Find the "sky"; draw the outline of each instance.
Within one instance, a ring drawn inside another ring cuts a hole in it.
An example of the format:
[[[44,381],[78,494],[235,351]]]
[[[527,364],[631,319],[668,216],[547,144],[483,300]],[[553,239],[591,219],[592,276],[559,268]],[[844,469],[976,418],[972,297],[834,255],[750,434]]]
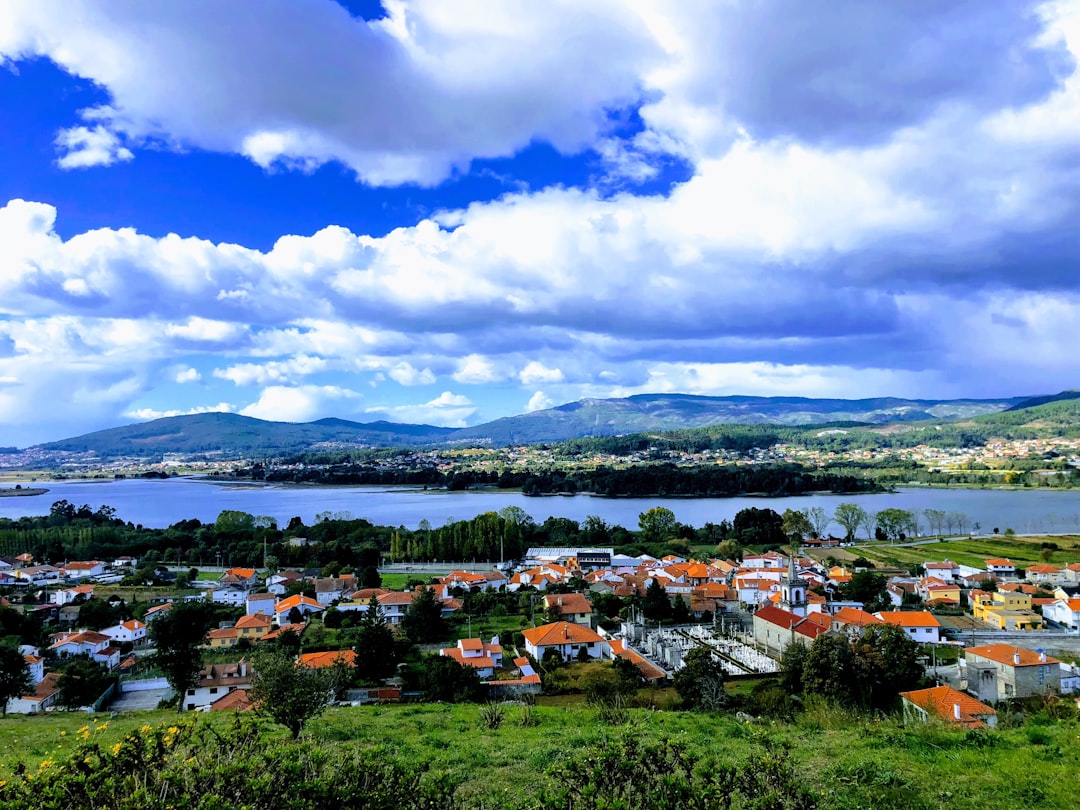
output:
[[[0,446],[22,446],[162,416],[218,410],[287,422],[328,417],[463,426],[585,398],[658,392],[855,397],[996,397],[1051,393],[1080,384],[1080,2],[800,0],[546,0],[287,0],[5,0],[0,5]]]

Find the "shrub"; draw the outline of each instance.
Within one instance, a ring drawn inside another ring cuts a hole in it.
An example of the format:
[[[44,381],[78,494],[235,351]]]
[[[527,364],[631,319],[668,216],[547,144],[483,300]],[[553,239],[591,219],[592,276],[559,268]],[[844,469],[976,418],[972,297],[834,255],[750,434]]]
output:
[[[497,730],[502,724],[505,718],[505,708],[504,704],[495,702],[490,702],[480,708],[480,721],[481,727],[490,730]]]

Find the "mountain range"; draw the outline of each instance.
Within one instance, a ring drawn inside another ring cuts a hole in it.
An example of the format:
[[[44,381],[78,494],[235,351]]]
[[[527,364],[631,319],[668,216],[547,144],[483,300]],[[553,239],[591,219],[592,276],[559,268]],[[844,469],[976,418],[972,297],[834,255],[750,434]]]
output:
[[[227,458],[277,455],[319,448],[348,446],[411,447],[462,443],[519,444],[560,441],[587,436],[607,436],[732,424],[814,425],[840,422],[876,425],[933,420],[962,420],[993,414],[1007,414],[1018,409],[1080,397],[1080,392],[1069,391],[1056,395],[1031,398],[932,400],[881,398],[851,400],[795,397],[701,396],[674,394],[649,394],[610,399],[587,399],[462,429],[379,421],[366,424],[332,417],[308,423],[271,422],[231,413],[210,413],[171,417],[99,431],[39,446],[45,452],[91,452],[102,457],[132,456],[151,457],[167,453],[206,454]]]

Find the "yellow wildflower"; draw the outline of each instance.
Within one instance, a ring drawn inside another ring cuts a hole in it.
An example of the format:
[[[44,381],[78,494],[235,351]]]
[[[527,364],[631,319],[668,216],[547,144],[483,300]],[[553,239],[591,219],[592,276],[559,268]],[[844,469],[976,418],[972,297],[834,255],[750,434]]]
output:
[[[117,756],[122,748],[121,743],[117,742],[112,749],[112,755]]]
[[[175,726],[170,726],[167,730],[169,734],[176,735],[179,731],[179,729]]]
[[[140,729],[140,732],[146,734],[144,733],[149,733],[152,731],[152,727],[148,724],[144,724]]]
[[[67,732],[63,730],[60,732],[60,736],[66,736],[67,734]]]

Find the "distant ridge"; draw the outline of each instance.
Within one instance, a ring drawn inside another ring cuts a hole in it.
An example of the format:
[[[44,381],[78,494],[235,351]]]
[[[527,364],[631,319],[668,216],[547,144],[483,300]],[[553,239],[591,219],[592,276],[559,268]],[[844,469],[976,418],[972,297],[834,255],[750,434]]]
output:
[[[375,421],[367,424],[333,417],[306,423],[271,422],[232,413],[210,413],[162,418],[138,424],[104,430],[41,445],[43,451],[91,452],[103,458],[122,456],[149,458],[167,453],[206,454],[228,458],[284,455],[324,447],[416,447],[477,442],[499,445],[556,442],[571,439],[679,430],[729,424],[795,426],[876,426],[899,423],[943,423],[949,420],[1001,419],[1014,426],[1025,417],[1015,411],[1036,402],[1051,408],[1052,403],[1080,398],[1080,390],[1051,396],[992,399],[918,400],[888,397],[851,400],[798,397],[708,396],[677,394],[642,394],[625,398],[585,399],[548,409],[500,419],[465,429]]]
[[[444,441],[455,429],[423,425],[400,425],[384,421],[365,424],[330,418],[310,423],[271,422],[231,413],[207,413],[163,418],[144,423],[108,429],[42,445],[42,449],[49,451],[92,452],[102,457],[141,456],[169,453],[213,453],[230,457],[276,454],[306,449],[323,444],[372,445],[378,446],[428,444]]]
[[[1080,390],[1067,390],[1054,395],[1039,396],[1025,399],[1006,410],[1013,411],[1026,409],[1057,402],[1080,399]]]

